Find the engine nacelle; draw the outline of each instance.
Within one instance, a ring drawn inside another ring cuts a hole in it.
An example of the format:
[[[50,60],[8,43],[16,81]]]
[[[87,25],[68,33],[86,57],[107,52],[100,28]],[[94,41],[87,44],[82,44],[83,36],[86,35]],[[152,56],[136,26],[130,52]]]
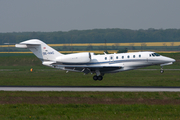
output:
[[[57,63],[58,62],[67,63],[87,63],[91,61],[91,54],[89,52],[85,52],[83,53],[76,53],[64,55],[56,58]]]

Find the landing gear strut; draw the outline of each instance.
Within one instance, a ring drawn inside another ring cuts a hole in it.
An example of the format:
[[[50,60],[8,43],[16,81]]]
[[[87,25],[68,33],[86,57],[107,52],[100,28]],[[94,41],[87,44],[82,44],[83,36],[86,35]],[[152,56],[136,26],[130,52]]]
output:
[[[94,75],[93,78],[95,81],[97,80],[101,81],[103,78],[103,76],[100,76]]]
[[[163,66],[161,66],[160,74],[161,72],[161,74],[164,73]]]

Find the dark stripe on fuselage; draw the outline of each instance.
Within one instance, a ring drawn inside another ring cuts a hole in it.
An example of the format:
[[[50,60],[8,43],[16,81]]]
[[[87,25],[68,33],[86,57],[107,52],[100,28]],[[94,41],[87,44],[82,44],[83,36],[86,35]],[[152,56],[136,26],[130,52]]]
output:
[[[106,63],[113,64],[121,63],[126,62],[132,62],[137,61],[135,62],[139,61],[137,62],[144,62],[142,61],[147,62],[147,59],[132,59],[130,60],[122,60],[110,61],[102,62],[98,62],[84,63],[58,63],[57,61],[57,64],[66,65],[91,65],[104,64]]]

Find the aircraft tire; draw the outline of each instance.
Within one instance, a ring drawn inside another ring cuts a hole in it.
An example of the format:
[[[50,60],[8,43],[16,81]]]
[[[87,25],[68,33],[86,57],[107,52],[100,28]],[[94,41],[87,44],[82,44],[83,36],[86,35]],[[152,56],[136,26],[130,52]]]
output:
[[[160,70],[161,74],[164,73],[164,70]]]
[[[98,79],[98,76],[94,75],[93,78],[95,81]]]
[[[102,76],[98,76],[98,80],[100,81],[104,78]]]

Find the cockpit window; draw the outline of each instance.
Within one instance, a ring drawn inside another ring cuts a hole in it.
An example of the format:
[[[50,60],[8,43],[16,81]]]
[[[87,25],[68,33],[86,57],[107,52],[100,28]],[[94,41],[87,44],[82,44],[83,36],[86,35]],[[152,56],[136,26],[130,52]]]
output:
[[[160,56],[160,55],[156,53],[152,53],[152,56]]]
[[[161,56],[157,53],[153,53],[157,56]]]

